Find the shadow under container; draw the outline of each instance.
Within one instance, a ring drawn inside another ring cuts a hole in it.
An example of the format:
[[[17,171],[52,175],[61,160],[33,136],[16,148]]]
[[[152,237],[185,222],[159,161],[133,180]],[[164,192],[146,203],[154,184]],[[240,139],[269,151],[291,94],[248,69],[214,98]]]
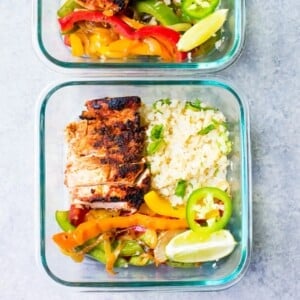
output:
[[[225,82],[212,79],[181,79],[161,80],[154,79],[142,80],[132,79],[127,81],[82,79],[66,81],[50,87],[42,93],[37,109],[36,123],[37,127],[36,135],[37,165],[37,178],[38,228],[37,237],[38,249],[37,256],[43,270],[56,282],[64,286],[85,291],[108,291],[179,290],[212,291],[226,288],[238,282],[245,274],[250,258],[252,238],[251,185],[251,162],[249,132],[249,119],[247,105],[232,86]],[[60,231],[55,219],[55,211],[69,209],[69,197],[64,182],[65,155],[66,147],[64,140],[64,129],[67,124],[77,119],[83,109],[85,100],[106,97],[120,97],[129,95],[140,96],[143,102],[148,103],[164,98],[187,100],[199,99],[221,110],[224,114],[229,124],[230,138],[233,144],[228,171],[228,180],[231,187],[233,199],[233,213],[228,227],[237,242],[237,246],[231,255],[216,262],[208,262],[203,264],[198,268],[173,268],[166,266],[156,266],[119,268],[115,276],[108,275],[102,264],[87,258],[81,263],[76,263],[66,256],[62,254],[52,240],[52,235]]]

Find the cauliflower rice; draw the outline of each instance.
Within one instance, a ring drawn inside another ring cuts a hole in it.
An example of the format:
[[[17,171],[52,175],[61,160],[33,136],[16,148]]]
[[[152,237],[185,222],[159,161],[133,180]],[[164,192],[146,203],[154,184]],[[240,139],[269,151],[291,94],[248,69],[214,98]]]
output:
[[[170,200],[173,206],[179,205],[186,202],[191,192],[199,187],[210,186],[217,187],[223,190],[229,190],[229,184],[226,178],[227,170],[229,163],[227,156],[231,149],[231,144],[229,140],[229,133],[225,125],[225,117],[223,113],[201,102],[201,108],[196,110],[188,108],[186,102],[178,100],[159,100],[153,105],[146,105],[144,108],[144,114],[145,120],[149,126],[147,130],[147,144],[151,144],[151,131],[155,126],[162,128],[162,142],[158,149],[153,153],[147,155],[147,160],[150,166],[152,181],[151,188]],[[186,189],[183,197],[175,195],[176,185],[181,180],[186,181]]]

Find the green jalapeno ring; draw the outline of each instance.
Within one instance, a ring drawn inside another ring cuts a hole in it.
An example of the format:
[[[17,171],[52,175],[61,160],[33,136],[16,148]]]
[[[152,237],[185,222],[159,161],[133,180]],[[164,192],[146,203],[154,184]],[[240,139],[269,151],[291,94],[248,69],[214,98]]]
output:
[[[232,203],[231,199],[227,193],[218,188],[212,187],[204,187],[193,191],[189,197],[187,203],[186,213],[186,217],[189,227],[195,232],[204,234],[208,234],[221,229],[226,226],[231,216],[232,212]],[[212,225],[208,226],[203,226],[195,221],[195,205],[197,205],[198,201],[203,199],[209,195],[212,195],[213,198],[222,201],[224,206],[224,210],[222,215],[219,220],[215,221]]]
[[[195,0],[183,0],[182,5],[182,10],[189,16],[193,18],[200,19],[204,18],[210,14],[215,10],[219,3],[219,0],[208,0],[204,1],[209,4],[204,6],[200,4]]]

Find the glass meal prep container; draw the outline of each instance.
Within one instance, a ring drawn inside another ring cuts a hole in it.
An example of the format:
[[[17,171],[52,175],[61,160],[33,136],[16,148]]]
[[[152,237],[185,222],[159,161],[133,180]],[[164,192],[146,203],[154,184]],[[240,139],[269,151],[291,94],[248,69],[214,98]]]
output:
[[[224,8],[228,10],[227,20],[224,25],[220,36],[218,40],[218,46],[213,46],[207,54],[199,55],[192,59],[186,59],[181,62],[174,62],[162,61],[156,57],[146,56],[137,56],[133,58],[123,59],[107,59],[103,60],[86,57],[76,57],[72,56],[70,49],[64,45],[63,39],[60,33],[57,18],[57,12],[62,2],[58,0],[54,1],[36,0],[34,3],[34,44],[38,54],[49,66],[58,67],[60,70],[92,74],[101,72],[105,75],[105,71],[112,70],[119,72],[119,69],[137,70],[143,68],[143,73],[147,69],[153,69],[164,70],[176,68],[176,69],[197,70],[201,73],[205,74],[212,72],[220,71],[234,62],[243,48],[245,25],[245,0],[222,0],[219,5],[220,9]]]
[[[248,106],[232,86],[225,82],[213,79],[180,78],[169,80],[164,79],[160,80],[151,78],[142,80],[134,78],[127,80],[98,80],[87,78],[70,80],[53,85],[44,90],[40,97],[36,112],[37,189],[37,220],[38,224],[37,239],[38,249],[37,254],[39,262],[44,272],[57,283],[64,286],[85,291],[119,291],[126,290],[131,291],[152,290],[186,290],[207,291],[223,289],[233,285],[241,279],[245,273],[250,259],[252,239],[251,188],[251,159],[250,150]],[[236,240],[237,244],[233,252],[228,256],[216,262],[207,262],[196,268],[174,268],[164,265],[157,267],[151,265],[144,267],[133,267],[116,269],[117,273],[112,276],[106,272],[105,266],[93,260],[86,257],[82,263],[77,263],[68,257],[62,254],[51,238],[54,234],[60,230],[55,219],[55,211],[68,209],[70,202],[66,187],[64,185],[64,175],[66,148],[64,133],[65,125],[77,119],[83,108],[86,100],[107,97],[119,97],[133,95],[140,96],[143,102],[151,104],[155,100],[165,98],[187,100],[198,98],[223,112],[229,125],[232,148],[228,170],[228,178],[231,188],[233,200],[233,211],[228,227]]]

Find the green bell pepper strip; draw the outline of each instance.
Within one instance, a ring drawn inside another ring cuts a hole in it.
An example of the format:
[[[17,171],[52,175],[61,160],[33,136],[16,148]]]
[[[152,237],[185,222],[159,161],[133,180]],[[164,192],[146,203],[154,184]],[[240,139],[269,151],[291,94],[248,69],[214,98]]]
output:
[[[61,229],[66,232],[69,232],[74,230],[75,228],[76,227],[72,225],[69,220],[69,211],[56,211],[55,213],[55,217],[56,221]]]
[[[143,255],[135,256],[130,257],[129,262],[130,265],[137,266],[145,266],[151,264],[153,264],[154,263],[152,259],[149,257],[142,254]]]
[[[218,188],[212,187],[204,187],[193,191],[189,197],[187,203],[186,213],[186,217],[189,227],[195,232],[202,234],[209,234],[216,231],[220,230],[226,226],[231,216],[232,212],[232,203],[231,199],[227,193],[223,191]],[[200,204],[198,202],[210,195],[215,199],[222,201],[224,206],[224,210],[222,216],[218,219],[212,224],[207,226],[204,226],[195,221],[196,213],[195,206]]]
[[[75,0],[68,0],[58,9],[57,14],[58,17],[63,17],[74,11],[74,9],[78,7],[78,6]]]
[[[150,15],[154,17],[161,24],[166,26],[167,25],[171,25],[176,24],[181,22],[180,18],[176,15],[172,8],[166,5],[163,1],[150,0],[146,0],[144,1],[137,1],[135,8],[138,13],[145,13]]]
[[[101,245],[98,245],[87,253],[87,255],[98,261],[103,264],[106,264],[106,256],[104,251],[101,247]],[[122,257],[118,257],[114,265],[116,267],[128,267],[128,263],[126,259]]]
[[[219,4],[220,0],[204,0],[202,5],[200,0],[183,0],[182,3],[182,9],[184,13],[193,18],[200,19],[201,19],[207,16],[213,12]]]

